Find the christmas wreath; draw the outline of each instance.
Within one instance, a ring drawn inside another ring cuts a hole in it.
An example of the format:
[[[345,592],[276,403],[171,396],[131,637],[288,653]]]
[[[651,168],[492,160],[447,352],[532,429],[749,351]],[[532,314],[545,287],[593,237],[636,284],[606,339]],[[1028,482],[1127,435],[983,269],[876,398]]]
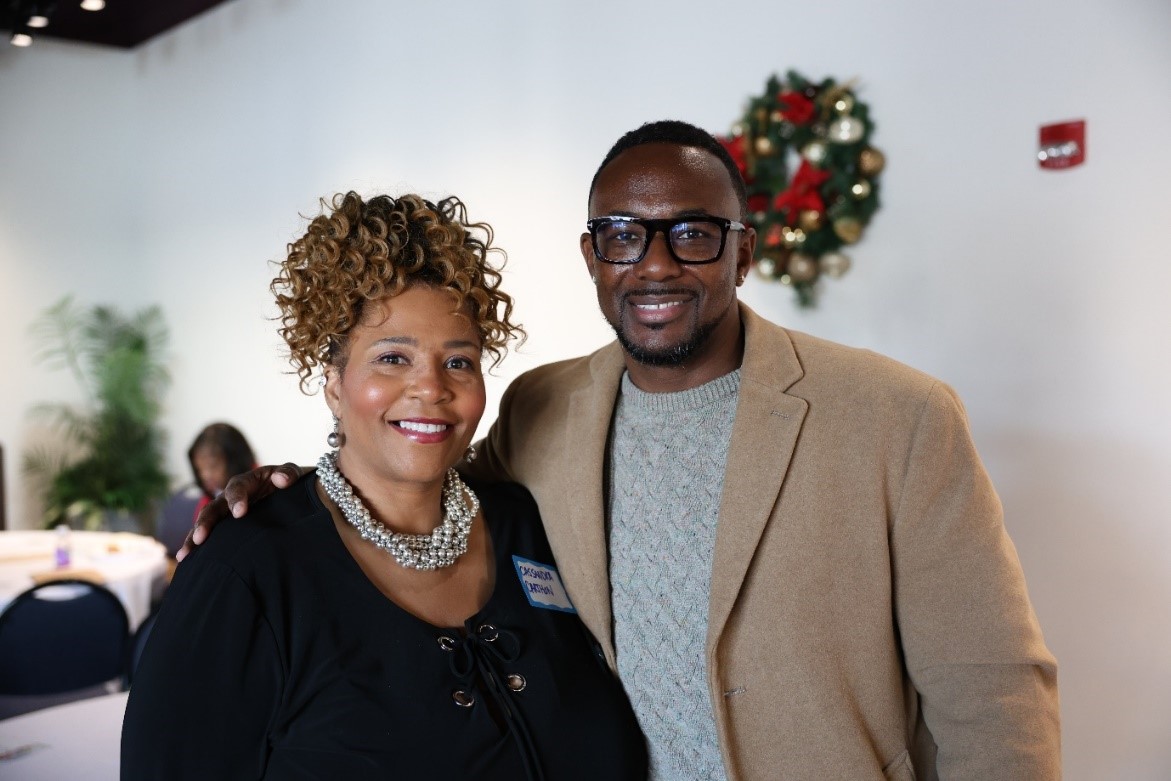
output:
[[[841,249],[860,240],[864,229],[879,206],[878,177],[886,163],[883,154],[868,143],[873,129],[868,106],[855,97],[852,81],[840,85],[830,78],[814,84],[791,70],[784,81],[770,77],[763,95],[751,99],[743,117],[732,128],[730,136],[720,139],[737,162],[748,188],[748,221],[758,232],[755,267],[760,276],[793,286],[802,307],[814,304],[814,286],[820,275],[839,277],[849,269],[852,261]]]

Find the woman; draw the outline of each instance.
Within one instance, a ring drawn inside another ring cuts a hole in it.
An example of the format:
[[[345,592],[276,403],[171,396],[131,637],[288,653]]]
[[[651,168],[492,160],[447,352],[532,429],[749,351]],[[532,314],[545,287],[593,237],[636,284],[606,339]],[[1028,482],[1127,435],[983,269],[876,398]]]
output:
[[[122,778],[526,779],[644,779],[646,750],[624,694],[567,601],[532,498],[519,485],[465,483],[452,467],[464,457],[486,403],[480,359],[485,351],[497,360],[517,328],[510,321],[511,303],[488,259],[492,235],[487,225],[468,223],[463,205],[453,197],[434,205],[416,196],[362,198],[348,192],[293,245],[272,287],[282,314],[282,332],[303,385],[320,369],[334,425],[316,475],[254,507],[243,522],[227,525],[179,569],[137,672],[124,721]]]
[[[202,493],[191,522],[207,504],[222,492],[229,478],[234,475],[255,468],[256,460],[248,441],[238,429],[227,423],[218,422],[208,425],[198,434],[188,451],[188,458],[196,484]]]

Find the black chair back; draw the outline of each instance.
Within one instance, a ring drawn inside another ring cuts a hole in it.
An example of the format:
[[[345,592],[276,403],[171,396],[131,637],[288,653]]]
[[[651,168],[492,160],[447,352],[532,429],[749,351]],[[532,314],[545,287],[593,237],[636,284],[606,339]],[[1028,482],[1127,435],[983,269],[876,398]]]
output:
[[[79,689],[119,678],[123,675],[129,636],[127,615],[119,599],[105,587],[81,580],[64,580],[38,585],[18,595],[0,615],[0,695],[51,694]]]
[[[154,535],[165,547],[169,556],[173,558],[193,527],[196,508],[203,495],[201,490],[192,484],[173,493],[162,506],[156,518]]]

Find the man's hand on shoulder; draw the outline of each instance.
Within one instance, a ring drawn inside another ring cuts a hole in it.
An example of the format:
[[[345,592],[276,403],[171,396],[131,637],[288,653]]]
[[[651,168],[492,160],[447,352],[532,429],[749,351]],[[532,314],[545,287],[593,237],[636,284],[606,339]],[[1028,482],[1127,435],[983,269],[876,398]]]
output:
[[[196,546],[203,543],[218,523],[229,516],[239,518],[247,512],[249,503],[266,497],[277,490],[287,488],[312,469],[308,468],[303,469],[292,463],[286,463],[279,466],[268,465],[259,467],[249,472],[234,476],[230,479],[221,495],[203,508],[182,546],[175,556],[180,563]]]

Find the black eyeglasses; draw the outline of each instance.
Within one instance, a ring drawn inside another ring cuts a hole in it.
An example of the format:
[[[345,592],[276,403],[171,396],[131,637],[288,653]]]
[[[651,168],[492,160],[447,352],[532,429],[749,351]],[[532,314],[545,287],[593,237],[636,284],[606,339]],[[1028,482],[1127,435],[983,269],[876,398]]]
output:
[[[677,262],[687,264],[702,264],[714,262],[723,252],[729,230],[743,231],[747,227],[742,223],[715,216],[687,217],[664,219],[647,219],[619,216],[605,216],[588,220],[587,224],[596,257],[602,261],[615,264],[635,264],[643,259],[656,233],[663,232],[670,253]]]

